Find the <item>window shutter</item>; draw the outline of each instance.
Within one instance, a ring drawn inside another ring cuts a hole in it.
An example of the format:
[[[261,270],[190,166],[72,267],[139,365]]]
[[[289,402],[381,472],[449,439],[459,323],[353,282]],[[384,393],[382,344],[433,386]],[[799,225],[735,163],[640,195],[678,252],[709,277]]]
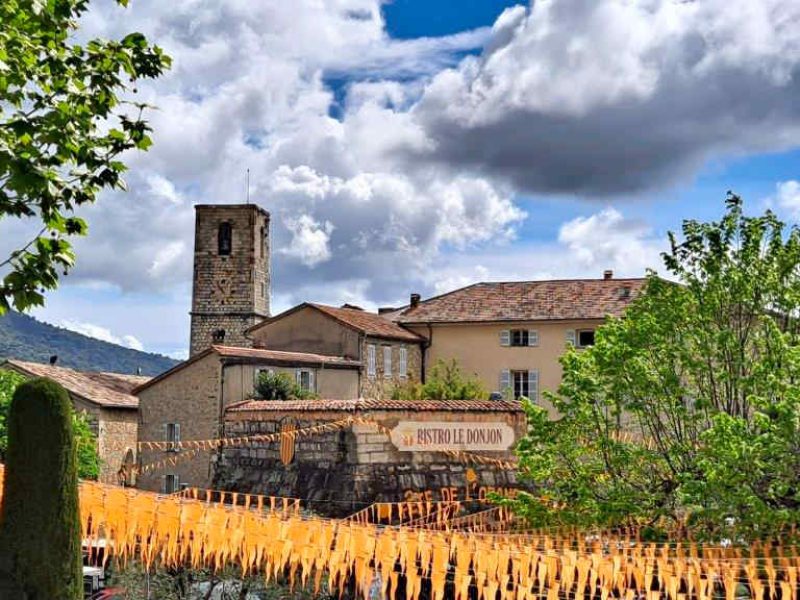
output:
[[[528,330],[528,346],[538,346],[539,344],[538,330]]]
[[[399,349],[399,377],[403,378],[407,377],[407,348],[404,346]]]
[[[538,402],[539,384],[539,373],[538,369],[533,369],[528,371],[528,391],[529,399],[534,402]]]
[[[570,345],[575,346],[576,344],[576,331],[573,329],[571,329],[566,331],[566,343]]]
[[[175,442],[177,443],[181,441],[180,425],[181,424],[178,423],[174,424],[175,432],[174,434],[175,438]],[[179,451],[180,447],[176,444],[175,448],[175,451]]]
[[[369,377],[374,377],[376,373],[376,349],[375,345],[368,345],[367,350],[368,350],[367,355],[367,373]]]
[[[167,475],[163,475],[161,476],[162,482],[162,486],[161,484],[162,492],[165,494],[169,493],[167,489]]]
[[[309,370],[309,390],[312,392],[316,392],[316,388],[315,373],[312,369],[310,372]]]
[[[296,384],[301,387],[302,381],[302,371],[298,368],[295,373]]]
[[[392,374],[392,346],[383,346],[383,360],[384,378],[391,378]]]
[[[500,333],[500,345],[503,346],[510,346],[510,330],[502,330]]]
[[[507,391],[511,386],[511,375],[510,370],[505,369],[501,371],[500,376],[500,392],[505,395]]]

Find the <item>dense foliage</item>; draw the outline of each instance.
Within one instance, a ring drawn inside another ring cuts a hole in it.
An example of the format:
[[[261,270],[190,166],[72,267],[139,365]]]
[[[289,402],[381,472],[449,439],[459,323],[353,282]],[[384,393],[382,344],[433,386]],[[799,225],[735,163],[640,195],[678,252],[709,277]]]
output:
[[[146,106],[123,99],[134,93],[136,81],[160,76],[169,65],[169,59],[139,33],[128,34],[121,40],[92,40],[82,45],[75,41],[80,18],[88,8],[88,0],[3,0],[0,4],[0,218],[18,218],[38,233],[0,262],[5,274],[0,284],[0,315],[13,306],[21,311],[44,302],[43,291],[56,288],[60,274],[72,267],[75,258],[69,237],[86,234],[87,224],[73,213],[76,208],[92,203],[102,190],[125,187],[121,177],[126,168],[119,155],[130,149],[146,150],[151,144],[148,125],[141,117]],[[116,0],[124,7],[128,0]]]
[[[538,493],[523,496],[517,507],[536,523],[615,524],[632,521],[661,526],[687,527],[709,535],[720,535],[727,526],[735,527],[740,535],[763,533],[796,521],[800,515],[800,330],[800,231],[795,227],[788,229],[770,212],[758,217],[745,217],[739,197],[729,195],[726,213],[718,223],[684,222],[681,240],[670,234],[671,249],[663,257],[668,272],[679,284],[650,275],[645,290],[622,318],[611,318],[597,332],[593,348],[568,351],[562,359],[563,379],[557,395],[549,396],[562,417],[552,423],[543,409],[528,405],[529,433],[518,448],[523,476],[536,485]]]
[[[174,366],[178,362],[165,356],[142,352],[93,338],[39,321],[29,316],[10,310],[5,316],[0,316],[0,363],[3,357],[46,363],[52,355],[58,355],[58,365],[80,370],[113,372],[135,374],[139,368],[144,375],[157,375]]]
[[[255,397],[264,400],[291,400],[295,399],[304,400],[318,398],[318,395],[311,391],[302,388],[288,373],[282,372],[274,372],[262,371],[258,376],[255,386]]]
[[[78,476],[83,479],[95,479],[99,478],[101,463],[97,451],[97,439],[92,429],[87,415],[73,410],[71,416],[76,445],[78,465]],[[0,369],[0,462],[4,462],[8,440],[8,416],[11,404],[11,400],[16,390],[26,379],[16,372],[6,369]]]
[[[21,384],[15,391],[8,418],[9,436],[0,519],[0,570],[25,592],[27,598],[77,600],[83,597],[82,562],[75,443],[73,434],[71,401],[66,390],[50,379],[34,379]]]
[[[425,383],[411,381],[394,387],[391,394],[392,399],[413,400],[431,399],[436,400],[447,400],[462,399],[471,400],[488,398],[488,393],[477,376],[469,376],[464,374],[455,360],[448,362],[439,359],[433,366],[427,374]]]

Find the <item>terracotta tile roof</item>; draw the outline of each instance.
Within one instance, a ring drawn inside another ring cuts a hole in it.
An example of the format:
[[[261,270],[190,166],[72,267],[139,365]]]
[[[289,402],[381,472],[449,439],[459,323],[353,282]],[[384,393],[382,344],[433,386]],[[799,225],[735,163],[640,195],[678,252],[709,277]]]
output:
[[[282,363],[301,364],[310,364],[314,365],[321,364],[331,366],[360,367],[361,361],[349,359],[343,357],[310,353],[273,350],[269,349],[236,347],[213,345],[212,349],[222,357],[241,358],[246,359],[250,358]]]
[[[620,315],[632,300],[641,290],[646,282],[644,278],[629,279],[601,279],[504,282],[482,282],[420,302],[415,308],[408,308],[394,319],[400,323],[425,323],[517,321],[603,319],[607,315]]]
[[[418,342],[422,339],[416,334],[398,325],[391,320],[377,314],[351,308],[340,308],[320,304],[310,303],[308,305],[341,322],[367,335],[390,339],[403,340],[413,342]]]
[[[225,411],[231,413],[254,411],[299,411],[303,412],[324,411],[341,411],[352,412],[376,410],[389,411],[428,411],[469,412],[523,412],[520,401],[500,400],[402,400],[380,399],[360,399],[340,400],[325,399],[321,400],[300,400],[278,401],[250,400],[232,404]]]
[[[82,372],[67,368],[40,363],[9,359],[2,366],[9,367],[29,377],[46,377],[59,383],[72,394],[99,406],[111,408],[127,408],[136,409],[138,405],[138,399],[133,393],[134,389],[150,380],[148,377],[102,372]]]

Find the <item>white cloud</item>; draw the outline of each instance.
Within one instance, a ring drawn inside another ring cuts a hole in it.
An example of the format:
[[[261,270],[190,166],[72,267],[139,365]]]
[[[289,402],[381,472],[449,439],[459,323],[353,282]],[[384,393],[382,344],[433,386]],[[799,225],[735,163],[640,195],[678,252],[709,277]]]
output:
[[[586,217],[578,217],[563,224],[559,229],[558,240],[569,252],[568,257],[582,267],[598,272],[603,268],[616,266],[620,271],[644,273],[647,268],[654,267],[662,244],[653,238],[651,227],[640,221],[627,219],[615,208],[607,208],[599,212]]]
[[[606,196],[650,190],[692,173],[710,157],[784,149],[800,142],[800,3],[781,0],[705,0],[699,3],[670,0],[540,0],[529,9],[510,7],[496,22],[484,52],[436,75],[413,112],[424,129],[432,150],[409,149],[408,156],[428,165],[432,161],[463,169],[467,165],[491,177],[512,181],[517,189],[532,192]]]
[[[775,196],[771,199],[779,209],[788,213],[796,220],[800,219],[800,182],[796,180],[790,180],[777,183]]]
[[[60,322],[60,326],[84,335],[100,340],[119,345],[136,350],[144,351],[144,347],[140,340],[134,336],[129,334],[125,334],[120,336],[113,334],[110,329],[88,322],[81,322],[66,320]]]
[[[308,215],[302,215],[295,219],[287,219],[286,225],[292,236],[289,246],[281,250],[281,254],[298,258],[306,267],[313,267],[318,264],[329,260],[331,256],[329,245],[330,236],[334,228],[328,220],[321,224]]]

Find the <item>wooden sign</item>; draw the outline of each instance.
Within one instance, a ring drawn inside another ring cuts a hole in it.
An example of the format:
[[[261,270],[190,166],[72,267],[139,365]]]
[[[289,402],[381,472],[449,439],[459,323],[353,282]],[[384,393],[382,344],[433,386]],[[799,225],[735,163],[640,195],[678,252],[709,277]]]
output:
[[[506,451],[514,444],[514,431],[509,425],[499,422],[434,422],[402,421],[391,431],[391,440],[398,450],[411,452],[453,450],[484,451]]]

